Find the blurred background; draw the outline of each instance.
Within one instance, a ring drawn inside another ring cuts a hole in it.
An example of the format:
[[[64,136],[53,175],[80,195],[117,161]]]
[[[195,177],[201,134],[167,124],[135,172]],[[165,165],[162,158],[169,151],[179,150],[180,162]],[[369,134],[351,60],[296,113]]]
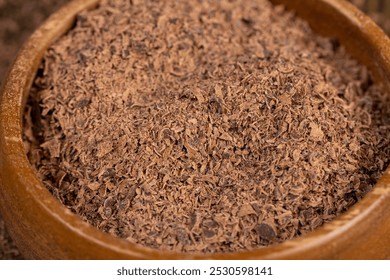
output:
[[[9,67],[22,44],[37,27],[43,21],[54,11],[70,0],[0,0],[0,87],[3,82],[8,68]],[[367,13],[370,16],[390,35],[390,1],[386,0],[348,0]],[[12,241],[4,225],[2,218],[0,216],[0,259],[24,259]]]
[[[390,1],[388,0],[350,0],[348,1],[354,4],[366,13],[379,25],[385,30],[387,34],[390,34]]]

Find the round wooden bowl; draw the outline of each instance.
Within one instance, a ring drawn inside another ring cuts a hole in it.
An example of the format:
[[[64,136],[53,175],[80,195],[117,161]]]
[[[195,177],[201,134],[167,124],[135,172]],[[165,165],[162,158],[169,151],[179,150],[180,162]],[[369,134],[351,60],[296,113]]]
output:
[[[27,96],[45,50],[59,37],[70,29],[78,12],[96,6],[99,0],[74,0],[50,17],[32,36],[21,50],[4,84],[0,97],[0,209],[11,235],[25,258],[58,259],[230,259],[381,259],[390,258],[390,169],[388,169],[370,193],[344,214],[318,229],[302,237],[273,246],[239,253],[199,254],[188,254],[154,250],[110,236],[89,225],[58,202],[43,185],[36,175],[25,154],[22,138],[23,129],[22,118]],[[386,35],[367,17],[350,4],[341,0],[274,0],[274,4],[283,4],[308,22],[319,33],[337,38],[355,58],[370,68],[376,81],[382,82],[390,90],[390,42]]]

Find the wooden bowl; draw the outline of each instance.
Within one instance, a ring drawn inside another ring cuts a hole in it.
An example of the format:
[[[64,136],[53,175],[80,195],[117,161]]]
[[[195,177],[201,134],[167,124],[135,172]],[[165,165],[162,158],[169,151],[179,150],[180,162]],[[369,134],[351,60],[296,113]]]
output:
[[[23,129],[22,122],[23,111],[30,88],[45,50],[59,37],[70,29],[78,12],[96,6],[99,0],[74,0],[50,17],[32,36],[21,50],[4,84],[0,98],[0,209],[11,235],[25,257],[30,258],[57,259],[244,259],[381,259],[390,258],[390,169],[388,169],[370,193],[344,214],[318,229],[302,237],[276,245],[245,252],[209,254],[186,254],[154,250],[116,238],[104,233],[82,221],[82,219],[68,210],[53,197],[37,177],[25,154],[22,138]],[[284,4],[310,23],[317,32],[338,38],[353,56],[369,67],[377,81],[382,81],[389,90],[390,80],[390,41],[382,31],[367,17],[350,4],[341,0],[273,0],[277,4]]]

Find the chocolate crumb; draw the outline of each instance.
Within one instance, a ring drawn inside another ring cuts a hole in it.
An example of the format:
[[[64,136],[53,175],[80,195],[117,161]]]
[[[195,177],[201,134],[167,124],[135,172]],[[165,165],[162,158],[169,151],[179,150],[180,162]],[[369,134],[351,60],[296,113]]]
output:
[[[276,233],[273,227],[270,225],[266,223],[261,223],[255,227],[256,232],[259,234],[260,238],[264,239],[268,241],[272,241],[276,236]]]

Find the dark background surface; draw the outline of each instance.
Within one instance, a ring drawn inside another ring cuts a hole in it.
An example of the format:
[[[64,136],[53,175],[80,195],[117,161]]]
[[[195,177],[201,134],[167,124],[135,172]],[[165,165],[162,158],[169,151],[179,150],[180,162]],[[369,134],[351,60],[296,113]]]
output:
[[[7,70],[14,59],[19,49],[23,43],[34,30],[54,11],[70,0],[0,0],[0,86],[5,78]],[[384,11],[382,12],[390,16],[390,1],[376,0],[350,0],[361,8],[367,11],[385,30],[390,31],[390,21],[386,20],[383,15],[374,11]],[[8,234],[2,219],[0,216],[0,260],[13,259],[24,259]]]

